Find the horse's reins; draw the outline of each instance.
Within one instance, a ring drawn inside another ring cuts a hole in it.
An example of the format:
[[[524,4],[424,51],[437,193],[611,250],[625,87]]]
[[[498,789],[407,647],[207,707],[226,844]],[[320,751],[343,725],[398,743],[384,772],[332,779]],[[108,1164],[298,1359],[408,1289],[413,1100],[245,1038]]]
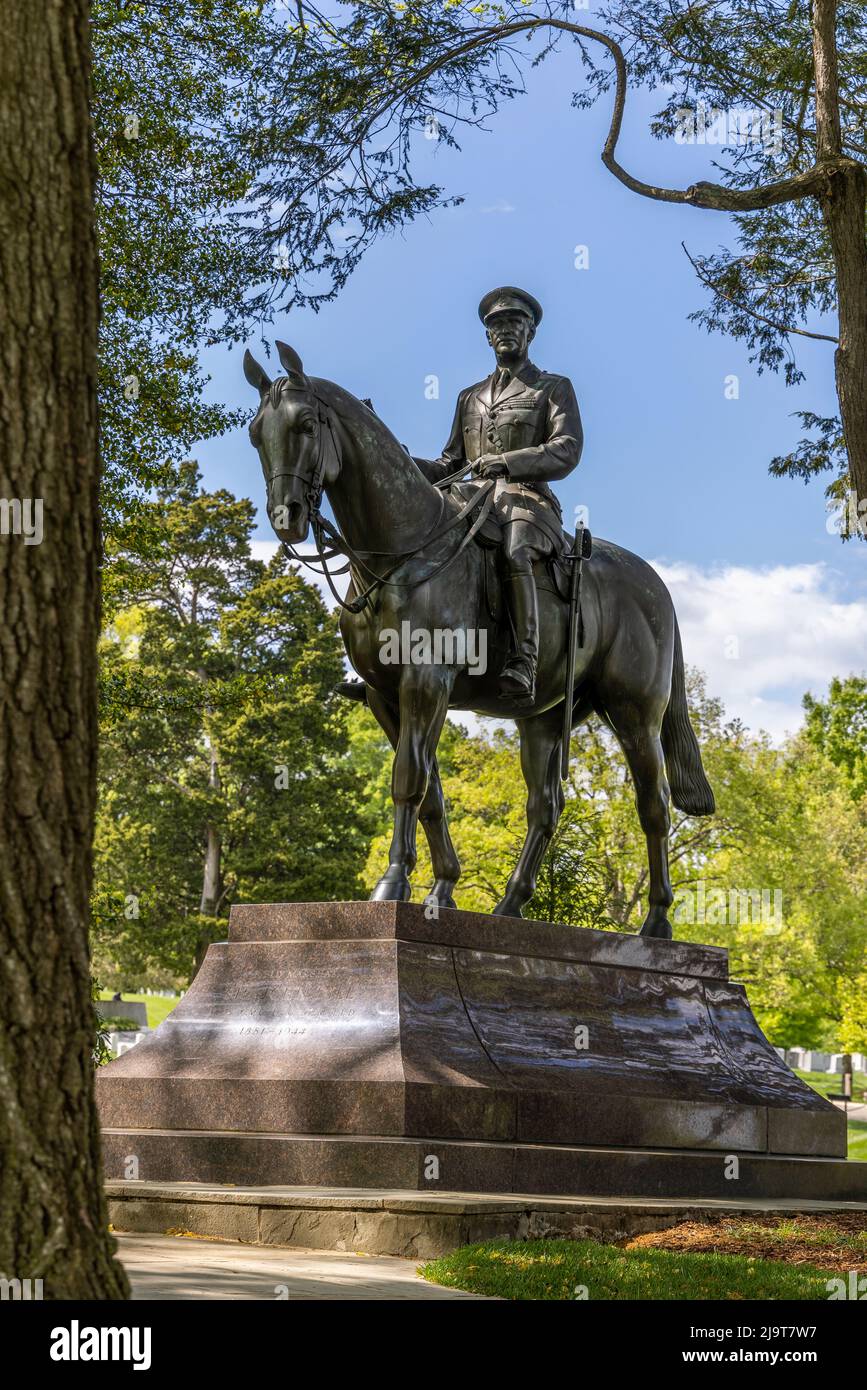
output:
[[[283,552],[324,577],[335,600],[343,610],[356,614],[362,611],[374,591],[382,585],[412,589],[435,578],[457,559],[480,529],[487,517],[493,501],[494,479],[485,479],[474,494],[443,528],[438,529],[446,501],[441,493],[441,510],[434,530],[414,549],[409,551],[356,551],[321,512],[325,467],[325,428],[329,431],[335,454],[339,459],[331,418],[324,402],[316,395],[318,405],[319,441],[316,462],[305,497],[320,568],[287,542],[282,542]],[[455,551],[431,571],[415,581],[395,581],[390,578],[401,566],[447,534],[469,517],[477,506],[480,511]],[[352,570],[353,566],[372,579],[365,590],[349,603],[342,599],[335,588],[333,577]],[[362,556],[395,559],[395,563],[382,575],[377,574]],[[464,465],[454,473],[436,483],[437,489],[443,489],[466,474],[468,465]],[[283,469],[267,477],[269,485],[278,477],[286,476],[304,479],[304,474],[297,470]],[[348,563],[335,570],[329,569],[328,561],[340,553],[348,556]],[[330,549],[323,545],[323,536],[332,542]]]

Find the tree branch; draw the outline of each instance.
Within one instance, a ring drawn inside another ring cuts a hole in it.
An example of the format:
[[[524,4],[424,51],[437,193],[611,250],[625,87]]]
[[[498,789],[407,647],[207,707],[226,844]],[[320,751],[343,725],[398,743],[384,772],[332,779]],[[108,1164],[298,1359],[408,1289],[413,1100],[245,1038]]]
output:
[[[719,288],[703,271],[689,252],[684,242],[681,242],[682,248],[699,278],[719,297],[730,303],[743,312],[784,334],[794,334],[812,339],[838,343],[839,339],[835,336],[800,329],[796,327],[781,324],[759,313],[748,305],[739,301]]]
[[[604,166],[631,191],[654,200],[688,205],[706,209],[742,213],[761,210],[818,193],[827,186],[830,164],[851,162],[842,158],[838,139],[836,151],[827,154],[809,170],[774,183],[751,189],[733,189],[708,182],[699,182],[684,190],[672,189],[646,183],[630,175],[616,159],[616,149],[621,131],[628,84],[627,63],[621,46],[607,33],[552,17],[542,17],[493,26],[474,35],[420,68],[370,113],[353,142],[360,145],[366,138],[375,121],[392,109],[396,103],[443,68],[477,50],[496,46],[507,39],[542,28],[553,28],[601,44],[611,55],[615,68],[615,98],[609,130],[601,155]],[[819,6],[836,5],[836,0],[815,0]],[[839,138],[839,111],[837,123]]]

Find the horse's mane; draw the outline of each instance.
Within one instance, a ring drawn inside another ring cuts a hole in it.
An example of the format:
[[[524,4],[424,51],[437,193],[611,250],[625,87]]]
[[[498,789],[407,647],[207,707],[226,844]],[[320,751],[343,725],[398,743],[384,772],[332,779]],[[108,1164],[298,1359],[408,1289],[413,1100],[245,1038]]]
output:
[[[332,408],[340,419],[351,428],[352,421],[359,421],[376,434],[380,444],[393,447],[399,457],[408,462],[413,462],[408,450],[397,438],[368,401],[361,400],[344,388],[326,379],[308,378],[316,395]]]
[[[275,411],[284,395],[293,392],[303,394],[305,390],[329,406],[351,433],[353,423],[360,422],[376,436],[379,447],[386,455],[391,454],[392,461],[405,463],[426,482],[428,481],[415,462],[406,446],[401,443],[374,409],[370,401],[357,398],[350,392],[336,383],[322,378],[304,377],[305,386],[289,376],[279,376],[270,383],[266,397]]]

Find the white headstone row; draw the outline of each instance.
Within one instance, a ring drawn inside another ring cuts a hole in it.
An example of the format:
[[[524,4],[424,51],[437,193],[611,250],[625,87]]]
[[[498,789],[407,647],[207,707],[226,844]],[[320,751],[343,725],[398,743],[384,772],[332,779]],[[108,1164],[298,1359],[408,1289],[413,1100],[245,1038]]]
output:
[[[150,1030],[146,1027],[138,1031],[109,1031],[108,1036],[108,1045],[116,1058],[129,1050],[144,1038]]]
[[[832,1054],[798,1048],[789,1049],[775,1048],[776,1052],[790,1067],[805,1071],[834,1074],[843,1072],[844,1053]],[[852,1071],[867,1071],[867,1057],[859,1053],[851,1053]]]

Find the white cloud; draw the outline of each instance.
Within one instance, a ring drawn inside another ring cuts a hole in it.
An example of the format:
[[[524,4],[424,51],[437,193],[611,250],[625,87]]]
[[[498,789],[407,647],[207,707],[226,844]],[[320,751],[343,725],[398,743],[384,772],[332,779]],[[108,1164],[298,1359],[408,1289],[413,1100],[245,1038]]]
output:
[[[777,741],[800,726],[803,716],[800,699],[807,690],[821,697],[832,678],[867,669],[867,597],[843,598],[835,573],[822,563],[762,568],[735,566],[706,570],[694,565],[661,560],[652,562],[670,590],[678,616],[686,662],[705,671],[709,693],[723,699],[728,717],[738,717],[753,730],[764,729]],[[277,542],[255,541],[252,547],[255,557],[267,560],[277,548]],[[330,607],[334,602],[322,577],[303,567],[301,572],[320,589]],[[346,577],[335,580],[341,595],[345,592]],[[304,554],[313,554],[312,545],[300,547]],[[456,717],[465,724],[471,717],[462,714]]]
[[[334,600],[324,576],[318,571],[299,563],[297,567],[304,578],[318,588],[328,607],[334,607]],[[253,540],[251,544],[252,558],[268,563],[281,546],[277,540]],[[314,560],[319,565],[314,544],[309,541],[293,547],[300,555]],[[344,597],[348,586],[349,575],[334,575],[334,585],[341,597]],[[344,561],[338,556],[328,562],[332,570],[342,568]]]
[[[253,540],[251,543],[251,553],[253,558],[266,563],[270,561],[279,548],[279,542],[275,540]]]
[[[493,204],[481,207],[480,212],[485,215],[498,214],[510,214],[516,211],[516,207],[502,197]]]
[[[758,569],[734,566],[706,571],[695,565],[658,561],[653,564],[670,589],[680,624],[686,662],[706,672],[709,692],[723,699],[729,716],[737,716],[754,730],[764,729],[778,740],[802,724],[801,697],[806,690],[821,696],[833,676],[844,676],[867,665],[867,597],[844,599],[833,571],[823,564],[806,564]]]

